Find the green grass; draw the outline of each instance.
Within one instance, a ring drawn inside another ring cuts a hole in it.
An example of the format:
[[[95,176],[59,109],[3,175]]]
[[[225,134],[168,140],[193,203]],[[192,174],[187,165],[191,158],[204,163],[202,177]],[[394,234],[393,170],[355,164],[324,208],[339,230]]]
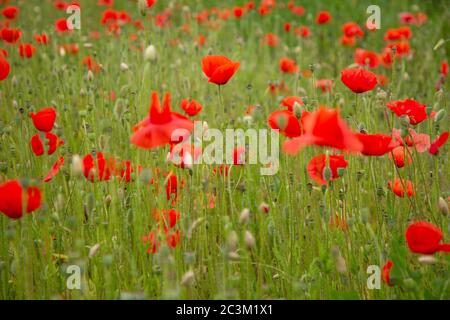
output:
[[[262,18],[255,12],[249,12],[240,22],[232,18],[216,31],[183,18],[180,11],[174,11],[170,28],[159,29],[143,17],[145,30],[138,33],[137,45],[154,44],[159,55],[156,62],[145,62],[141,52],[132,49],[129,35],[136,32],[132,26],[125,26],[119,38],[106,35],[100,23],[101,9],[92,1],[82,1],[82,29],[69,35],[56,35],[53,31],[53,22],[64,15],[48,3],[20,1],[21,15],[16,25],[23,30],[22,41],[33,42],[33,33],[47,31],[52,39],[48,46],[40,46],[32,59],[19,58],[16,47],[2,45],[10,52],[11,76],[0,84],[0,181],[24,177],[42,179],[60,154],[66,156],[66,165],[51,183],[41,185],[45,202],[39,210],[17,221],[0,216],[0,299],[115,299],[132,297],[157,299],[450,299],[450,255],[436,254],[437,262],[432,265],[421,264],[405,245],[404,232],[410,221],[418,219],[431,221],[443,230],[445,241],[450,242],[449,220],[437,208],[438,198],[450,196],[448,143],[437,157],[414,153],[414,165],[400,169],[401,174],[415,183],[417,194],[411,200],[395,197],[387,188],[387,182],[396,176],[396,169],[387,156],[374,158],[348,155],[349,166],[344,175],[325,189],[316,186],[305,171],[309,159],[325,150],[310,146],[293,158],[281,153],[279,173],[274,176],[261,176],[257,165],[234,166],[229,177],[214,175],[211,166],[195,165],[191,171],[178,169],[165,161],[168,148],[140,150],[130,144],[131,127],[147,115],[151,90],[172,92],[172,108],[180,113],[179,102],[184,98],[194,98],[205,107],[200,117],[212,127],[267,128],[267,115],[277,109],[281,96],[273,96],[267,92],[268,81],[284,80],[290,89],[290,94],[308,97],[310,111],[320,105],[339,107],[351,128],[355,130],[362,124],[370,132],[391,132],[384,119],[385,101],[378,99],[376,90],[361,95],[355,108],[355,96],[339,81],[340,71],[353,63],[353,48],[342,47],[338,41],[344,21],[355,21],[363,25],[369,1],[317,1],[304,3],[306,14],[299,19],[285,9],[276,9],[271,15]],[[425,121],[415,129],[434,138],[441,132],[449,130],[448,80],[441,98],[435,91],[440,61],[448,58],[449,42],[433,52],[437,40],[449,37],[450,7],[443,1],[381,1],[382,29],[365,37],[358,45],[363,48],[380,52],[384,44],[383,35],[388,28],[399,26],[397,14],[418,7],[430,17],[422,27],[412,26],[411,47],[415,54],[412,60],[398,60],[391,70],[378,68],[391,79],[387,91],[392,100],[414,98],[435,110],[446,109],[448,114],[441,122]],[[181,213],[181,244],[175,249],[162,246],[155,255],[147,254],[142,238],[154,225],[151,213],[154,208],[169,208],[164,191],[164,177],[156,177],[160,190],[139,180],[126,184],[117,180],[92,184],[84,178],[70,175],[71,154],[85,155],[96,150],[150,168],[174,172],[185,184],[176,207]],[[54,155],[37,158],[32,154],[28,141],[36,132],[27,113],[52,105],[58,110],[56,132],[66,143]],[[241,63],[240,69],[222,91],[225,117],[220,109],[216,86],[207,82],[202,73],[200,61],[208,53],[223,54]],[[383,265],[388,258],[394,261],[399,284],[393,288],[382,284],[381,290],[368,290],[366,269],[370,265]],[[312,78],[282,75],[277,61],[284,56],[293,57],[304,71],[313,63],[316,67]],[[65,269],[70,265],[82,266],[82,290],[67,290]],[[283,32],[283,22],[311,26],[312,35],[308,40]],[[86,82],[87,69],[80,62],[87,55],[92,55],[105,69]],[[313,80],[323,78],[335,79],[333,93],[322,95],[314,89]],[[349,226],[347,231],[329,227],[330,212],[344,213]],[[270,31],[280,36],[281,44],[275,50],[261,45],[261,37]],[[334,16],[331,24],[321,27],[314,24],[315,13],[325,8]],[[75,56],[58,54],[58,44],[78,43],[81,51]],[[248,105],[261,105],[261,110],[250,125],[242,120]],[[126,10],[135,18],[141,18],[133,1],[117,1],[117,7]],[[180,1],[188,4],[192,14],[211,5],[211,1]],[[229,258],[230,238],[237,234],[237,259]],[[244,233],[249,230],[257,242],[252,250],[246,248]],[[189,285],[182,284],[182,276],[192,269],[196,280]],[[247,224],[239,223],[239,215],[245,207],[252,213]],[[206,46],[198,48],[194,40],[198,34],[206,35]],[[336,256],[345,259],[346,271],[337,272]],[[103,32],[100,41],[86,38],[94,29]],[[216,194],[215,209],[208,209],[208,194]],[[190,22],[190,35],[180,32],[179,25]],[[100,243],[99,253],[90,258],[89,249]],[[268,215],[258,209],[262,202],[271,206]],[[166,1],[160,1],[150,13],[164,9]],[[110,91],[116,91],[119,100],[113,102],[108,99]],[[130,71],[120,71],[120,62],[129,64]],[[173,47],[169,42],[177,37],[181,43]],[[118,113],[116,103],[123,103],[123,112]],[[396,127],[402,126],[397,118],[391,117]],[[84,48],[88,41],[93,48]]]

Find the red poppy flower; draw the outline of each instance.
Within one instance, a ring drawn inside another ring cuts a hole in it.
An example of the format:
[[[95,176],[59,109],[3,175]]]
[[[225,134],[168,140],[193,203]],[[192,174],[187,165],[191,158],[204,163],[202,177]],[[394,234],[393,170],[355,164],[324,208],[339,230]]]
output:
[[[33,136],[30,140],[30,144],[33,152],[36,156],[40,156],[46,153],[49,155],[51,155],[56,151],[58,147],[64,144],[64,141],[60,139],[54,134],[50,132],[46,132],[48,133],[45,133],[45,138],[47,141],[46,146],[47,144],[47,152],[45,149],[43,141],[42,142],[41,134],[37,134]]]
[[[170,93],[166,93],[163,104],[163,109],[161,110],[157,92],[152,92],[152,103],[149,112],[149,116],[138,124],[133,129],[134,132],[131,138],[131,143],[141,148],[148,149],[155,148],[167,144],[178,142],[172,139],[172,134],[174,134],[177,129],[189,132],[191,132],[193,128],[193,122],[181,114],[175,112],[171,112],[170,107]]]
[[[183,99],[181,102],[181,107],[188,116],[192,117],[196,115],[200,112],[202,111],[202,105],[195,100],[192,100],[190,101],[186,99]]]
[[[209,80],[208,81],[215,84],[219,85],[223,85],[227,83],[236,72],[240,66],[240,62],[234,62],[225,56],[219,55],[207,55],[202,60],[202,68],[203,72]]]
[[[0,185],[0,212],[4,213],[7,216],[12,219],[20,219],[23,215],[23,204],[26,204],[26,212],[30,213],[34,211],[40,207],[41,203],[41,191],[36,187],[27,187],[26,190],[22,186],[19,181],[15,180],[10,180]],[[22,199],[25,193],[25,200]]]
[[[180,213],[178,210],[172,209],[167,210],[165,209],[160,210],[158,209],[154,209],[153,212],[153,219],[160,225],[162,230],[166,232],[175,227],[180,218]]]
[[[329,79],[318,79],[316,82],[316,88],[318,88],[320,89],[322,93],[330,92],[332,89],[334,85],[334,84],[333,80]]]
[[[50,107],[42,109],[36,113],[30,113],[33,123],[36,129],[43,132],[49,132],[53,129],[54,123],[56,119],[56,110],[53,108]]]
[[[271,113],[268,118],[268,123],[271,128],[275,130],[279,130],[279,132],[287,137],[291,138],[300,136],[302,132],[301,125],[298,119],[294,115],[292,111],[286,110],[278,110]]]
[[[191,168],[194,163],[202,154],[202,148],[186,143],[187,144],[178,144],[171,146],[171,150],[169,156],[169,160],[176,166],[183,168]]]
[[[2,81],[7,78],[10,72],[10,66],[7,60],[0,56],[0,81]]]
[[[291,28],[292,28],[292,24],[288,22],[287,22],[285,23],[284,23],[283,27],[285,32],[288,32],[286,33],[290,32]]]
[[[404,147],[403,146],[399,146],[395,148],[394,148],[390,154],[390,158],[394,161],[395,165],[399,168],[401,168],[412,163],[412,158],[409,151]]]
[[[342,31],[346,37],[362,37],[364,36],[364,32],[358,24],[354,22],[346,22],[342,27]]]
[[[287,107],[289,111],[293,111],[295,103],[297,103],[301,106],[305,105],[304,104],[304,103],[301,98],[302,97],[292,96],[287,96],[289,97],[285,97],[281,102],[280,105],[283,106]]]
[[[49,38],[47,34],[45,33],[41,33],[43,34],[36,34],[34,37],[37,43],[40,44],[45,45],[49,43]]]
[[[322,107],[310,114],[304,115],[304,119],[302,118],[304,132],[301,136],[285,142],[283,148],[286,153],[291,154],[295,154],[304,146],[309,145],[313,145],[329,147],[341,150],[345,150],[351,152],[358,152],[362,150],[363,146],[356,135],[350,130],[346,124],[340,117],[339,111],[335,109],[328,109]]]
[[[343,169],[347,167],[348,163],[345,159],[343,155],[330,155],[320,154],[310,160],[307,166],[307,170],[310,178],[320,184],[327,184],[327,181],[324,176],[324,171],[327,166],[331,171],[331,177],[328,179],[333,180],[339,178],[339,169],[341,168]]]
[[[46,176],[43,181],[46,182],[50,182],[58,173],[60,169],[64,164],[65,160],[64,157],[61,156],[54,164],[51,169]]]
[[[410,51],[410,46],[409,42],[405,41],[399,41],[397,42],[388,44],[387,47],[392,51],[394,47],[395,49],[396,57],[399,57],[408,55]]]
[[[279,62],[279,66],[281,71],[284,73],[297,73],[299,70],[299,68],[294,60],[287,58],[281,58]]]
[[[148,234],[142,237],[142,241],[149,244],[149,246],[147,249],[147,253],[150,254],[150,253],[155,254],[157,251],[160,245],[160,242],[157,235],[155,231],[150,231]]]
[[[406,192],[408,197],[411,197],[415,195],[415,192],[414,187],[411,181],[409,180],[403,180],[403,181],[397,178],[393,181],[394,182],[390,181],[388,183],[388,187],[396,196],[400,197],[404,197],[405,193],[404,186],[403,188],[403,183],[407,186],[406,187]]]
[[[1,38],[8,43],[13,44],[17,42],[21,36],[21,31],[18,29],[13,29],[3,28],[1,32]]]
[[[113,158],[105,159],[103,152],[96,152],[96,159],[90,154],[86,155],[83,159],[83,174],[89,182],[102,181],[108,181],[111,177],[111,176],[115,171],[115,162]]]
[[[356,41],[356,37],[348,37],[344,35],[340,38],[339,42],[344,46],[351,47],[353,47],[355,45]]]
[[[235,17],[239,19],[243,16],[245,11],[244,12],[244,8],[240,7],[234,7],[233,9],[233,13]]]
[[[121,180],[127,182],[133,181],[132,180],[132,175],[135,170],[130,160],[125,160],[121,162],[120,172],[116,172],[116,173],[120,179]],[[140,172],[141,168],[142,167],[138,166],[137,167],[138,172]],[[113,161],[110,163],[112,164],[115,162]]]
[[[62,19],[58,19],[55,23],[55,31],[59,33],[69,32],[72,30],[70,30],[66,19],[64,18],[60,18]]]
[[[450,244],[442,244],[440,243],[443,237],[442,231],[436,226],[430,223],[424,221],[420,221],[410,225],[407,229],[405,235],[406,240],[409,248],[411,252],[416,253],[429,255],[438,252],[450,252]]]
[[[394,265],[392,261],[390,260],[388,260],[385,264],[382,269],[382,279],[387,285],[392,286],[394,285],[391,282],[390,273],[393,266]]]
[[[303,38],[306,38],[310,36],[311,34],[311,33],[310,29],[306,26],[299,26],[301,27],[296,27],[294,30],[295,34]]]
[[[423,121],[427,119],[426,106],[414,100],[410,99],[401,100],[393,101],[387,103],[387,107],[392,111],[399,117],[404,116],[408,116],[411,125],[416,125]]]
[[[393,140],[391,136],[383,134],[367,134],[357,133],[356,135],[359,140],[362,144],[363,148],[361,152],[363,155],[370,156],[381,156],[391,151],[398,145],[397,141]]]
[[[438,138],[432,142],[429,148],[429,153],[433,155],[437,155],[439,152],[439,148],[440,148],[445,144],[449,137],[449,132],[443,132]]]
[[[394,56],[392,50],[389,48],[384,48],[380,56],[380,59],[383,64],[385,67],[389,67],[393,64],[394,60]]]
[[[360,48],[355,49],[355,63],[362,66],[366,66],[370,68],[376,68],[379,64],[379,59],[378,54],[372,51],[368,51]]]
[[[410,128],[408,128],[408,133],[410,134],[403,138],[402,137],[399,129],[393,128],[393,137],[402,145],[406,145],[410,147],[414,147],[415,148],[417,152],[421,153],[425,152],[429,149],[430,145],[430,139],[429,135],[425,134],[418,134],[414,129]]]
[[[374,89],[377,84],[377,76],[373,73],[362,68],[354,68],[350,69],[345,69],[341,71],[341,81],[351,90],[356,93],[363,93]]]
[[[20,44],[19,47],[19,53],[21,57],[27,58],[31,58],[37,50],[32,44],[28,44]]]
[[[92,57],[93,56],[85,56],[87,57],[83,58],[82,63],[81,61],[82,64],[87,66],[88,70],[95,72],[100,72],[101,70],[101,65],[96,62]]]
[[[7,6],[9,7],[5,7],[2,11],[3,16],[7,19],[13,20],[14,19],[18,16],[19,12],[19,10],[17,7],[13,6]]]
[[[449,65],[447,61],[443,61],[441,63],[440,72],[445,78],[448,74]]]
[[[173,232],[169,231],[166,235],[166,239],[167,245],[173,249],[180,243],[181,235],[179,228],[178,230],[177,230]]]
[[[325,24],[332,20],[331,19],[331,14],[327,11],[320,11],[316,18],[316,23],[319,24]]]
[[[273,47],[274,47],[278,46],[279,42],[279,40],[278,36],[272,33],[269,33],[265,35],[263,43],[268,46]]]
[[[171,200],[172,198],[172,203],[175,204],[178,198],[178,193],[179,189],[177,176],[174,174],[170,173],[166,179],[166,196],[167,200]]]

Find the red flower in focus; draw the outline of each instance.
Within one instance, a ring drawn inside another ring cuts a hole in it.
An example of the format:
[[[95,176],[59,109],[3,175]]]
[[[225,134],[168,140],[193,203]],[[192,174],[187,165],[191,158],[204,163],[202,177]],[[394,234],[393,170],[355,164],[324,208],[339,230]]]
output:
[[[330,13],[327,11],[320,11],[316,18],[316,23],[320,25],[320,24],[324,24],[328,23],[331,19],[332,18]]]
[[[13,44],[17,42],[21,36],[21,31],[18,29],[11,29],[5,28],[1,30],[1,36],[0,38],[7,42],[8,43]]]
[[[183,99],[181,102],[181,107],[188,116],[192,117],[196,115],[200,112],[202,111],[202,105],[195,100],[192,100],[190,101],[186,99]]]
[[[36,129],[43,132],[49,132],[53,129],[54,123],[56,119],[56,110],[53,108],[50,107],[42,109],[36,113],[30,113],[33,123]]]
[[[356,135],[359,140],[363,144],[363,148],[361,152],[363,155],[370,156],[381,156],[387,153],[392,151],[398,144],[398,142],[393,140],[391,136],[383,134],[367,134],[357,133]]]
[[[30,186],[25,189],[18,180],[11,180],[4,183],[0,184],[0,212],[4,213],[7,216],[12,219],[20,219],[23,215],[23,204],[26,204],[26,212],[29,213],[33,212],[41,206],[41,192],[39,188]],[[23,198],[25,195],[25,200]]]
[[[387,285],[392,286],[394,285],[391,283],[390,272],[393,266],[393,262],[390,260],[388,260],[385,264],[382,269],[382,279]]]
[[[449,137],[449,132],[443,132],[438,138],[432,142],[429,148],[429,153],[433,155],[437,155],[439,152],[439,148],[440,148],[445,144]]]
[[[416,125],[423,121],[427,119],[426,106],[414,100],[410,99],[401,100],[393,101],[387,103],[387,107],[392,111],[399,117],[408,116],[411,125]]]
[[[202,59],[202,69],[204,73],[207,77],[209,82],[214,83],[218,85],[223,85],[227,83],[239,68],[240,64],[239,62],[234,62],[225,56],[217,55],[208,55]]]
[[[281,58],[279,62],[279,66],[281,71],[284,73],[297,73],[299,70],[299,68],[294,60],[287,58]]]
[[[388,187],[396,196],[400,197],[404,197],[405,193],[404,187],[403,184],[407,185],[406,186],[406,192],[408,197],[411,197],[415,195],[415,192],[414,187],[411,181],[409,180],[403,180],[403,181],[397,178],[393,181],[394,182],[390,181],[388,183]]]
[[[96,159],[90,154],[86,155],[83,159],[83,174],[89,182],[102,181],[108,181],[113,173],[115,172],[115,162],[113,158],[105,159],[103,152],[96,152]]]
[[[324,176],[324,172],[325,168],[329,168],[331,171],[331,175],[328,181],[336,180],[340,176],[338,171],[340,168],[345,169],[348,164],[343,155],[330,155],[320,154],[310,160],[307,166],[307,170],[310,178],[320,184],[327,184],[327,180]]]
[[[19,10],[17,7],[13,6],[7,6],[9,7],[5,7],[2,11],[3,16],[7,19],[13,20],[14,19],[18,16],[19,12]]]
[[[293,111],[295,103],[296,103],[301,106],[305,105],[304,104],[304,103],[300,97],[294,96],[287,96],[289,97],[285,97],[281,102],[280,105],[283,106],[287,107],[289,111]]]
[[[28,43],[26,44],[20,44],[19,47],[19,52],[20,56],[26,58],[30,58],[33,56],[37,49],[32,44],[28,44]]]
[[[406,240],[409,248],[411,252],[416,253],[428,255],[433,254],[437,252],[450,252],[450,244],[442,244],[440,243],[443,237],[442,231],[436,226],[430,223],[424,221],[420,221],[412,224],[407,228],[405,235]]]
[[[44,154],[45,153],[49,155],[51,155],[56,151],[58,147],[64,144],[64,141],[60,139],[54,134],[50,132],[46,132],[45,134],[45,138],[47,141],[46,146],[47,144],[47,152],[45,149],[44,144],[42,140],[41,134],[37,134],[33,136],[30,140],[30,144],[33,152],[36,156],[40,156]]]
[[[366,66],[370,68],[376,68],[379,64],[379,59],[377,53],[376,53],[372,51],[368,51],[363,49],[357,48],[355,51],[355,63],[361,66]]]
[[[304,132],[301,136],[285,142],[283,148],[286,153],[291,154],[295,154],[304,146],[309,145],[313,145],[329,147],[341,150],[345,150],[351,152],[357,152],[361,151],[363,147],[357,136],[349,129],[344,121],[340,117],[339,111],[335,109],[327,109],[322,107],[312,113],[304,115],[302,118]]]
[[[65,160],[65,158],[61,156],[61,157],[57,159],[57,160],[54,164],[51,169],[46,176],[43,181],[46,182],[50,182],[58,173],[60,169],[64,164]]]
[[[10,72],[10,66],[7,60],[0,55],[0,81],[2,81],[7,78]]]
[[[175,134],[177,129],[184,134],[192,131],[193,127],[193,122],[181,114],[175,112],[171,112],[170,107],[170,93],[166,93],[163,104],[163,108],[161,109],[157,92],[152,92],[152,103],[149,112],[149,116],[133,127],[133,134],[131,138],[131,143],[141,148],[148,149],[155,148],[167,144],[181,142],[172,140],[172,134]]]
[[[350,69],[345,69],[341,71],[341,81],[351,90],[356,93],[363,93],[374,89],[378,82],[377,77],[375,74],[362,68],[354,68]]]

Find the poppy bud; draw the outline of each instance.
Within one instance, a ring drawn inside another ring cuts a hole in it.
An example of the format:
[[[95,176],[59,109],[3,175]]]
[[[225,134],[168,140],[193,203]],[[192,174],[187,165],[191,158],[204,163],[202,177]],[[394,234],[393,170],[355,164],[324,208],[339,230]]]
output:
[[[72,175],[76,176],[80,176],[83,175],[83,164],[82,160],[80,156],[76,154],[72,156],[72,162],[71,169]]]
[[[109,207],[112,201],[112,196],[108,194],[104,199],[104,201],[106,205],[107,206]]]
[[[260,204],[259,209],[262,213],[268,213],[270,209],[269,205],[268,204],[263,202],[263,203]]]
[[[188,286],[192,284],[193,283],[195,279],[195,275],[193,271],[191,270],[187,272],[183,275],[180,285],[181,284],[183,286]],[[145,3],[145,0],[144,1]]]
[[[14,75],[11,80],[13,88],[14,86],[15,88],[18,84],[18,81],[16,76]]]
[[[280,131],[284,131],[287,125],[287,120],[285,116],[284,115],[279,115],[281,116],[277,117],[276,123],[277,121],[277,127],[278,127]]]
[[[247,230],[245,233],[245,241],[247,248],[251,250],[255,245],[255,239],[251,232]]]
[[[345,172],[345,168],[339,167],[338,169],[337,167],[337,172],[339,177],[342,177],[343,176]]]
[[[294,112],[294,116],[298,119],[300,119],[302,115],[302,112],[300,104],[297,102],[295,102],[294,105],[293,110]]]
[[[120,65],[120,69],[121,71],[125,71],[129,70],[129,66],[125,63],[121,63]]]
[[[442,120],[446,115],[446,110],[444,109],[440,109],[436,114],[434,118],[434,120],[436,123]]]
[[[327,165],[324,169],[323,173],[323,177],[325,181],[330,181],[332,176],[331,168],[328,166]]]
[[[242,224],[243,224],[247,223],[250,217],[250,210],[247,208],[245,208],[241,213],[239,219],[239,223]]]
[[[385,100],[387,99],[387,95],[386,91],[382,90],[383,89],[378,89],[376,96],[377,99],[380,100]]]
[[[145,0],[138,0],[138,8],[142,16],[146,16],[147,6],[147,1]]]
[[[121,119],[124,113],[125,108],[124,107],[124,103],[123,99],[119,98],[116,102],[114,107],[113,112],[115,116],[117,119]]]
[[[90,248],[89,253],[89,255],[88,255],[90,259],[91,259],[96,256],[100,248],[100,244],[98,243],[94,245]]]
[[[403,283],[406,288],[411,290],[415,288],[417,285],[416,281],[414,279],[410,278],[405,278],[407,279],[404,279]]]
[[[446,201],[446,200],[441,197],[439,197],[438,203],[438,207],[441,213],[445,216],[449,215],[449,207]]]
[[[408,127],[410,123],[410,119],[409,116],[405,115],[404,115],[400,117],[400,122],[403,126]]]
[[[336,268],[337,272],[342,274],[347,272],[347,268],[345,259],[340,255],[336,258],[335,264],[336,262]]]
[[[92,81],[94,80],[94,75],[92,71],[90,70],[89,69],[86,77],[87,81],[91,82]]]
[[[156,49],[154,45],[151,45],[147,47],[144,53],[144,59],[147,61],[155,61],[157,58]]]
[[[433,255],[422,255],[418,257],[418,261],[423,264],[432,264],[436,263],[437,260],[436,259]]]
[[[227,239],[227,245],[228,251],[233,252],[234,252],[237,250],[238,242],[239,241],[238,238],[237,234],[234,230],[230,232]]]
[[[228,255],[228,259],[230,259],[232,261],[239,261],[240,257],[238,253],[234,252],[229,252]]]

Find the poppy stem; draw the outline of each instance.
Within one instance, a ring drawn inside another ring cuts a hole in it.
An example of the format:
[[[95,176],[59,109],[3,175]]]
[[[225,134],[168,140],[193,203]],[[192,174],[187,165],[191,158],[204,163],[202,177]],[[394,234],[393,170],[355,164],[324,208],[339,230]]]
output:
[[[219,106],[221,110],[221,114],[223,119],[224,119],[225,111],[223,105],[221,90],[221,85],[218,85],[218,92]]]

